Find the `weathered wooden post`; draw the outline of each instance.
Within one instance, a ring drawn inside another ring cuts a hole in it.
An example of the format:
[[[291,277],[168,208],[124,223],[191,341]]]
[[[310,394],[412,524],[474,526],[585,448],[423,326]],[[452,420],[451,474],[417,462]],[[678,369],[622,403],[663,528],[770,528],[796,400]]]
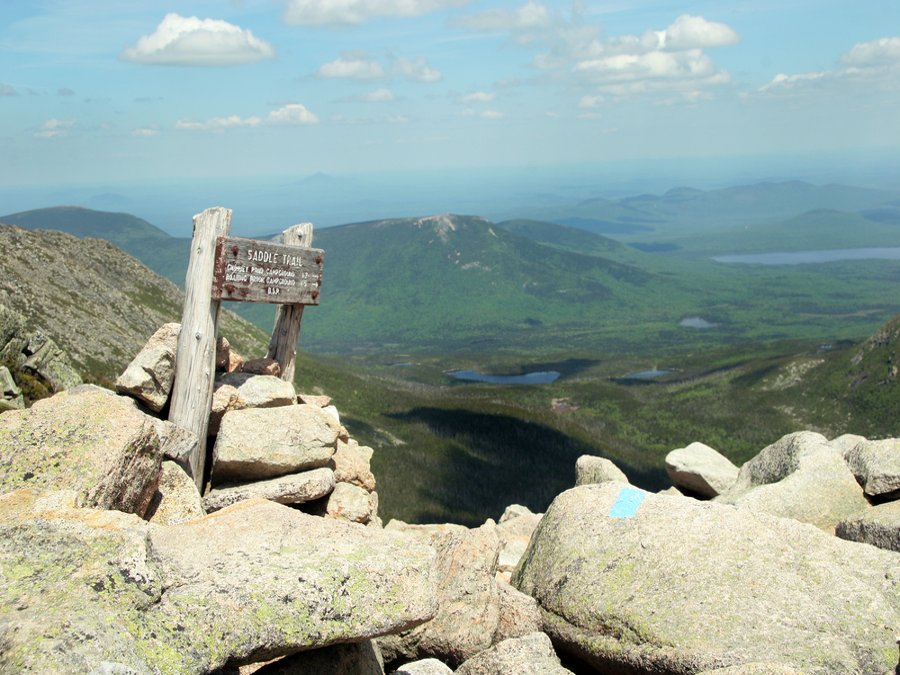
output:
[[[232,213],[231,209],[214,207],[194,216],[191,252],[185,282],[185,301],[179,338],[177,343],[175,380],[171,396],[169,420],[195,433],[199,442],[189,458],[190,472],[198,488],[202,489],[205,460],[206,436],[214,383],[217,329],[220,300],[212,298],[213,274],[216,258],[217,238],[229,235]]]
[[[282,379],[290,382],[294,380],[296,352],[304,306],[303,304],[282,304],[277,307],[275,323],[268,350],[267,357],[276,360],[280,366]],[[313,241],[313,225],[309,223],[300,223],[283,230],[282,243],[287,246],[293,246],[311,248]]]
[[[310,248],[313,226],[308,223],[293,226],[283,233],[288,246],[230,236],[231,209],[211,208],[194,217],[194,231],[185,287],[185,303],[176,354],[175,378],[170,405],[169,420],[195,433],[198,438],[197,446],[189,458],[189,470],[198,487],[202,490],[206,450],[206,437],[214,385],[218,314],[222,300],[275,303],[283,306],[270,345],[283,369],[283,377],[289,381],[293,378],[296,347],[304,304],[319,304],[324,251]]]

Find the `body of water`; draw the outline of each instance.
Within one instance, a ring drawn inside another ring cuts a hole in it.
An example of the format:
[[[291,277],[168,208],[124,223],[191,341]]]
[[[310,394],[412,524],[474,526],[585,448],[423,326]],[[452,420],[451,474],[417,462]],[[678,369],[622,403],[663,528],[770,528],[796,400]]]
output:
[[[538,371],[517,375],[491,375],[485,374],[472,370],[459,370],[446,373],[451,377],[458,380],[468,382],[478,382],[496,384],[506,384],[527,385],[548,384],[557,380],[561,374],[557,371]]]
[[[879,247],[871,248],[837,249],[763,253],[716,256],[712,258],[716,262],[771,265],[789,265],[823,263],[839,261],[879,259],[890,260],[900,260],[900,247]]]
[[[658,369],[654,369],[639,371],[627,374],[615,379],[622,380],[652,380],[663,376],[673,372],[672,370]]]

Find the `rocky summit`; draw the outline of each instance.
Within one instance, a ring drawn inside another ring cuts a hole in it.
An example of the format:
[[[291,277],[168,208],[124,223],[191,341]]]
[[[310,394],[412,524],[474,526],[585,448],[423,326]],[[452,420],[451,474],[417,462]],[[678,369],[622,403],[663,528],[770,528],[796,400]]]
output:
[[[353,440],[328,396],[297,393],[268,362],[242,358],[220,339],[216,390],[210,407],[209,480],[196,480],[186,472],[197,437],[161,417],[172,388],[172,346],[181,326],[168,324],[157,330],[117,380],[117,392],[91,385],[76,385],[25,408],[11,407],[0,415],[0,673],[75,673],[263,675],[549,675],[580,674],[883,675],[897,672],[900,619],[900,524],[897,508],[900,441],[799,432],[781,438],[738,468],[701,442],[673,449],[666,461],[674,486],[657,495],[632,486],[623,472],[605,457],[581,456],[574,467],[577,486],[558,495],[544,515],[515,504],[481,525],[381,523],[372,449]]]

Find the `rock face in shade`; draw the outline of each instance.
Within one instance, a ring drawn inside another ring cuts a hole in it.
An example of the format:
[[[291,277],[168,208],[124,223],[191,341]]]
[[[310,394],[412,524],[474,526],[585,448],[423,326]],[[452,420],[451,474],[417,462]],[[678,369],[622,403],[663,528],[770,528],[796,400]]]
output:
[[[232,410],[223,417],[213,454],[213,483],[240,482],[270,478],[328,465],[334,453],[340,425],[320,409],[310,405],[293,405],[279,408]]]
[[[372,640],[345,644],[340,644],[300,653],[280,659],[265,666],[256,671],[256,675],[384,675],[383,663],[376,643]]]
[[[320,468],[299,473],[241,485],[225,486],[211,490],[203,499],[203,506],[207,513],[211,513],[245,500],[261,498],[282,504],[299,504],[319,499],[331,493],[335,486],[333,470],[326,468]]]
[[[579,487],[559,495],[544,516],[513,579],[514,585],[537,600],[543,610],[544,628],[558,646],[602,672],[692,672],[759,662],[793,667],[805,673],[883,673],[895,667],[897,655],[894,631],[900,623],[900,564],[895,553],[844,541],[798,522],[710,502],[648,494],[620,483]]]
[[[231,665],[254,663],[343,642],[357,642],[413,626],[432,617],[437,608],[431,571],[435,552],[403,536],[306,515],[264,500],[251,501],[189,523],[165,527],[152,525],[128,513],[70,508],[58,494],[43,496],[21,491],[0,498],[0,628],[4,647],[0,654],[0,671],[45,673],[132,672],[200,673]]]
[[[861,514],[845,519],[837,525],[836,532],[837,536],[847,540],[866,543],[884,549],[900,553],[900,501],[893,501],[877,505]]]
[[[736,482],[740,469],[714,449],[702,443],[694,442],[686,447],[671,451],[665,458],[665,466],[667,474],[674,485],[703,497],[712,498],[726,491]]]
[[[610,460],[602,457],[587,455],[582,455],[576,461],[576,485],[596,484],[611,480],[623,482],[629,482],[626,475]]]
[[[858,444],[846,454],[847,461],[858,481],[863,485],[866,494],[879,499],[895,499],[900,498],[900,439],[887,439],[874,441],[865,441]]]
[[[30,409],[3,413],[0,417],[0,493],[23,488],[38,489],[70,489],[78,493],[78,505],[143,514],[156,490],[162,461],[161,443],[155,419],[141,412],[132,400],[96,387],[82,387],[36,402]]]
[[[180,323],[166,323],[155,332],[137,355],[116,380],[116,390],[120,393],[133,396],[142,402],[155,412],[162,410],[168,400],[175,377],[175,357],[180,327]]]

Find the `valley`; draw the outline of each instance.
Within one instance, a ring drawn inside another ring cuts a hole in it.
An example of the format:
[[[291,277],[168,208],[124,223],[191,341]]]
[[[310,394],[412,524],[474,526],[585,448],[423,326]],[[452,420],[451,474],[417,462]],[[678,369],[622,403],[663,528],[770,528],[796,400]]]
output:
[[[897,435],[896,328],[887,322],[900,312],[900,264],[895,260],[848,260],[804,265],[762,265],[715,262],[716,255],[819,249],[897,246],[900,238],[897,195],[876,190],[791,183],[756,185],[717,191],[680,190],[613,201],[595,200],[494,221],[474,216],[442,215],[374,221],[317,229],[314,245],[327,251],[322,303],[304,314],[297,388],[334,397],[353,436],[375,449],[373,464],[383,497],[382,515],[414,522],[451,521],[472,525],[497,516],[511,502],[542,511],[553,496],[574,483],[574,460],[581,454],[603,455],[615,461],[637,485],[654,490],[668,486],[662,463],[665,453],[699,439],[739,463],[786,433],[803,427],[827,434]],[[171,281],[182,284],[189,244],[134,216],[67,207],[11,214],[0,222],[107,239]],[[230,307],[267,333],[272,324],[273,306],[237,303]],[[549,372],[560,373],[554,381],[523,384],[502,378]],[[452,378],[454,371],[473,371],[495,381],[475,383]],[[658,376],[628,380],[625,375],[658,370]]]

